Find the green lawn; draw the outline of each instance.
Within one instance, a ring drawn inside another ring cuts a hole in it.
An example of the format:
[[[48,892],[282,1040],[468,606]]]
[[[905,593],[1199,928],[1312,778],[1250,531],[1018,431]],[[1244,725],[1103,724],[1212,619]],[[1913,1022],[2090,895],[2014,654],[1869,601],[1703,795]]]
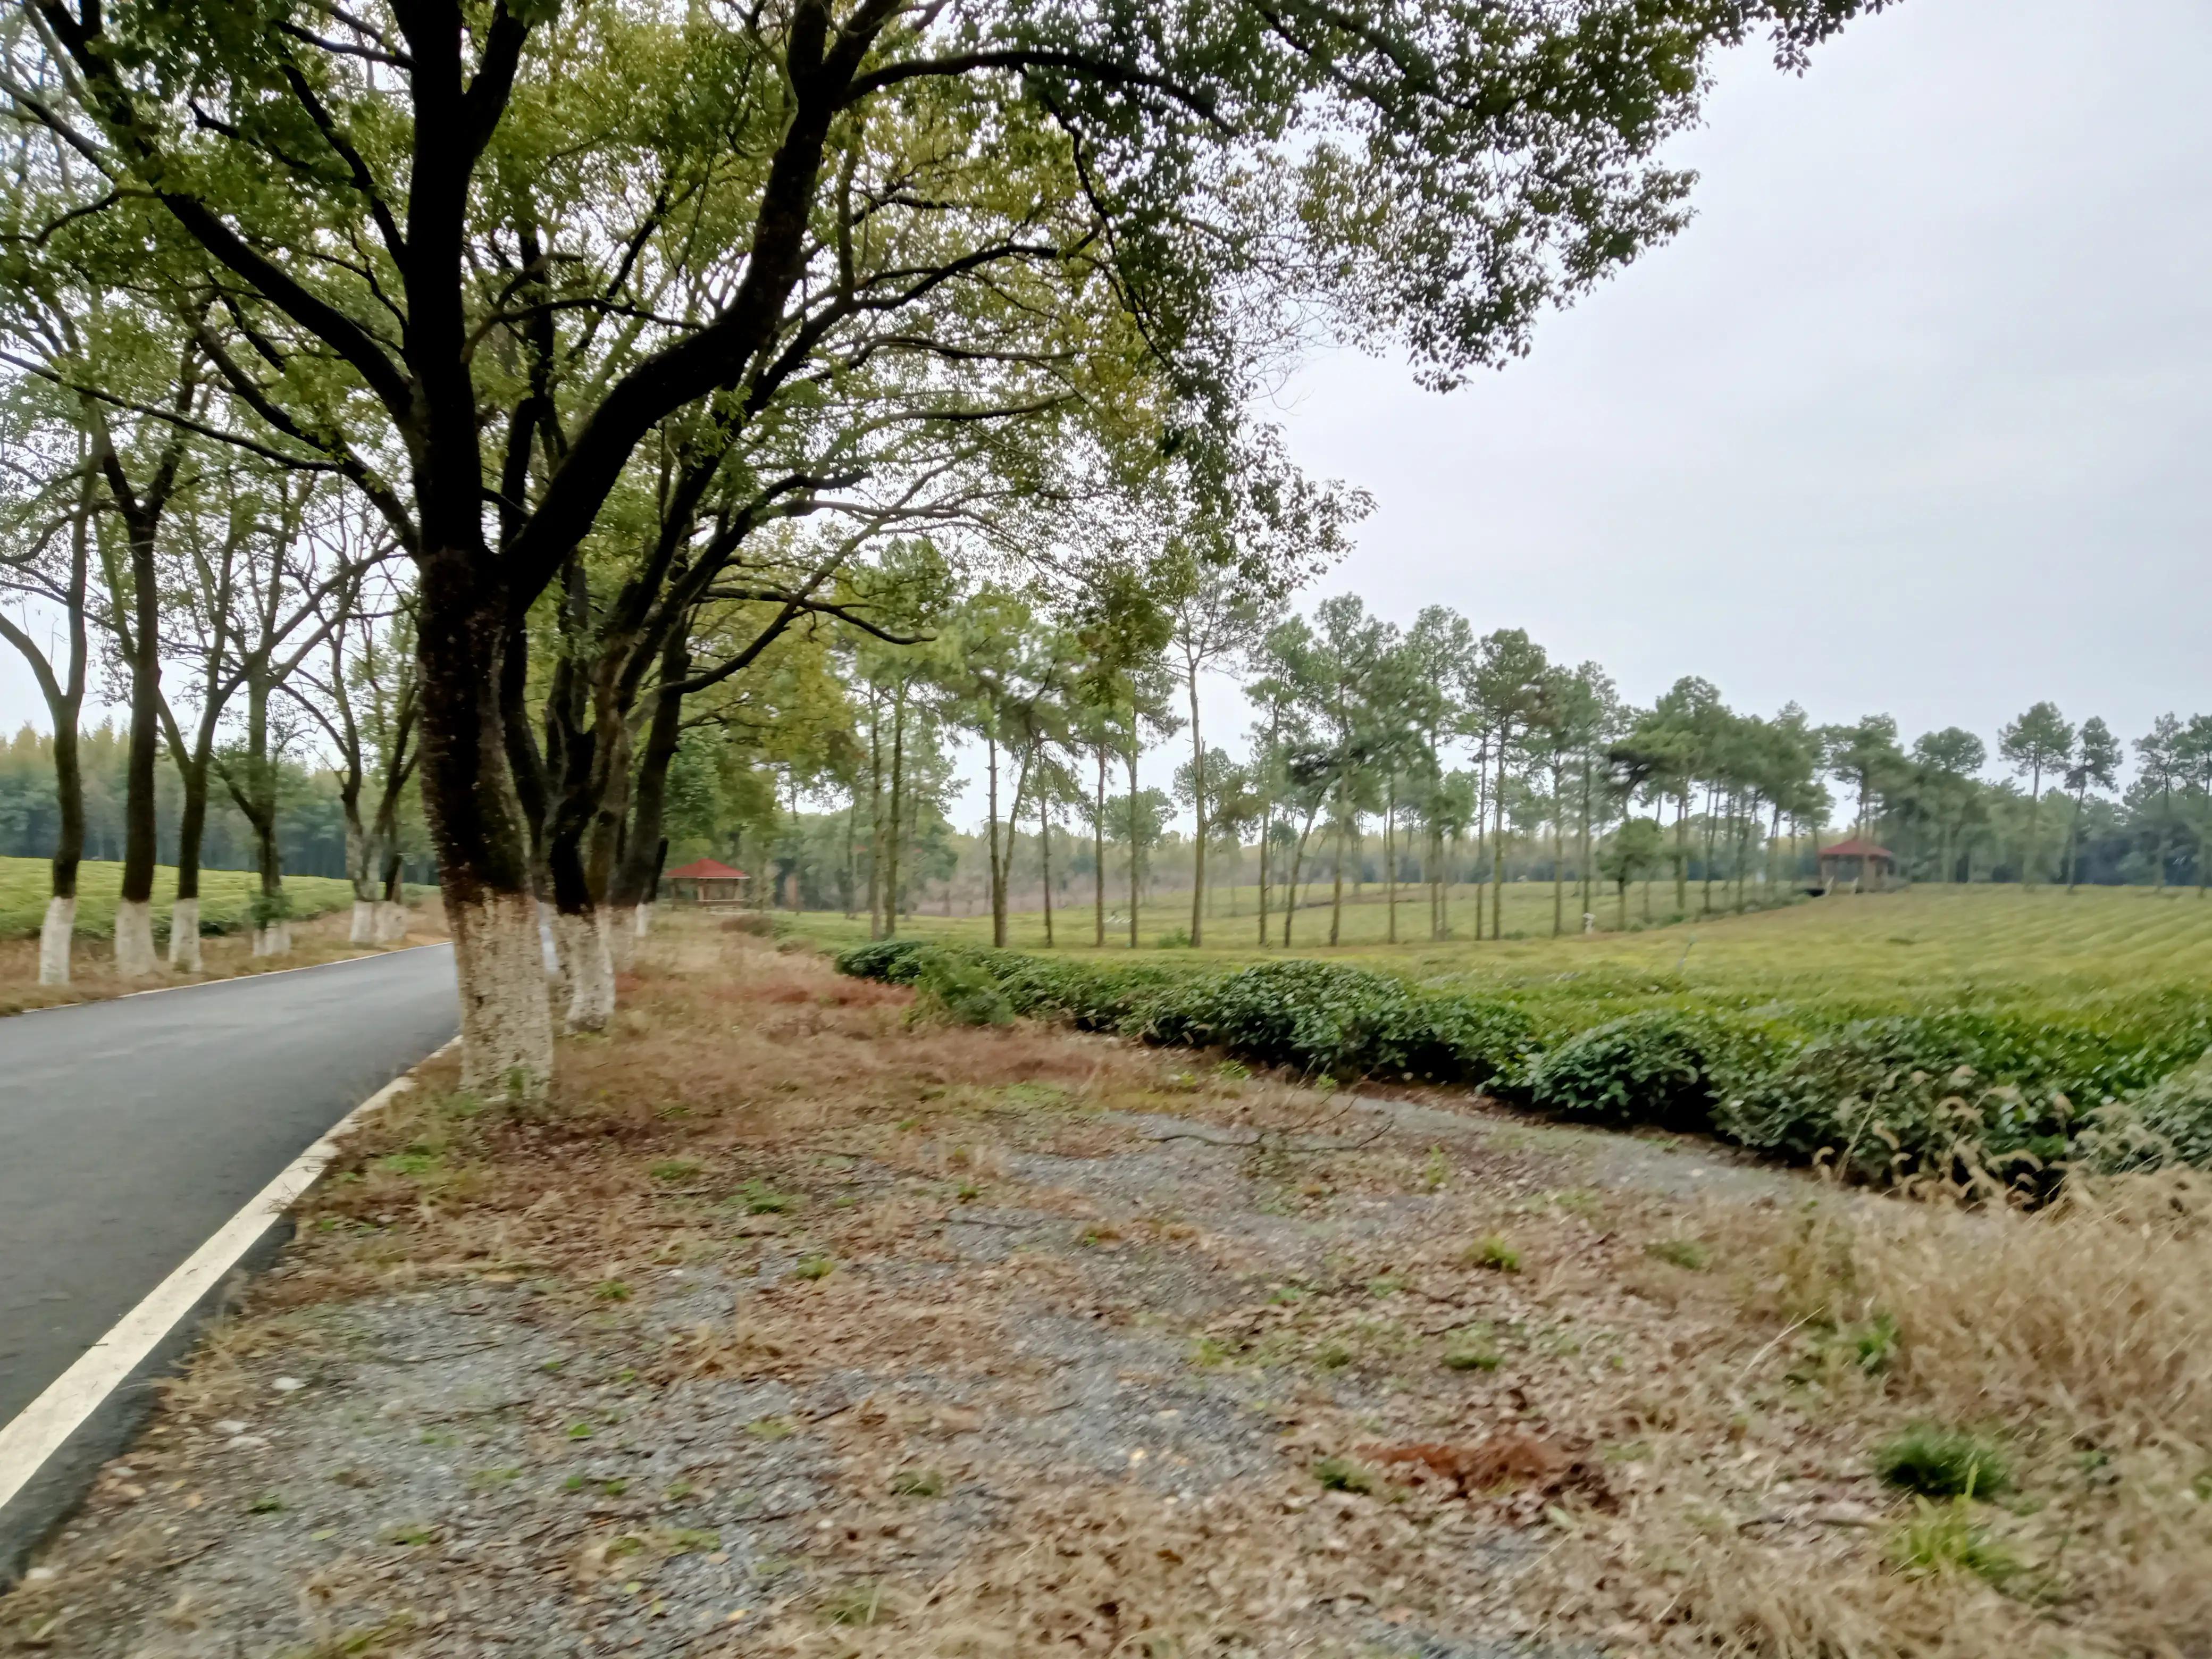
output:
[[[1356,961],[1548,1005],[1594,1004],[1614,1012],[1652,1002],[1880,1009],[1953,1001],[2068,1000],[2180,988],[2212,989],[2212,903],[2192,890],[2021,888],[2003,885],[1925,886],[1892,895],[1830,896],[1741,916],[1717,915],[1631,933],[1551,937],[1551,890],[1545,884],[1509,886],[1504,940],[1474,941],[1472,889],[1455,895],[1453,940],[1427,940],[1425,895],[1401,904],[1399,945],[1384,944],[1385,908],[1371,888],[1362,905],[1347,908],[1344,946],[1329,949],[1326,907],[1298,913],[1291,955]],[[1225,896],[1208,929],[1206,951],[1152,948],[1162,933],[1188,925],[1188,900],[1146,908],[1139,921],[1147,948],[1130,952],[1124,922],[1103,954],[1115,959],[1194,963],[1259,959],[1249,888],[1231,919]],[[866,921],[811,912],[787,919],[796,930],[838,945],[866,937]],[[902,932],[988,944],[988,919],[903,918]],[[1060,951],[1093,956],[1091,915],[1088,908],[1055,917]],[[1012,943],[1019,950],[1042,947],[1041,918],[1026,914],[1012,918]],[[1670,909],[1671,887],[1660,887],[1654,907]]]
[[[51,866],[46,860],[0,857],[0,938],[35,936],[42,924],[51,888]],[[252,872],[206,870],[201,875],[202,930],[231,931],[246,926],[251,897],[258,880]],[[81,937],[110,937],[124,867],[118,862],[87,861],[80,866],[76,931]],[[349,905],[354,898],[350,884],[337,878],[289,876],[284,883],[299,919],[317,915]],[[176,878],[173,868],[157,868],[153,901],[156,929],[165,933]]]

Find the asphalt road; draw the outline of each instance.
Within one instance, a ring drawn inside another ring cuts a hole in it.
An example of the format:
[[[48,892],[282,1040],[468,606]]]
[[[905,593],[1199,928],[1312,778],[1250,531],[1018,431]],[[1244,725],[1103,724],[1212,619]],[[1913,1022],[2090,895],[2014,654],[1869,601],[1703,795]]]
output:
[[[458,1026],[451,947],[432,946],[0,1019],[0,1425],[15,1416],[200,1244],[351,1108],[447,1040]]]

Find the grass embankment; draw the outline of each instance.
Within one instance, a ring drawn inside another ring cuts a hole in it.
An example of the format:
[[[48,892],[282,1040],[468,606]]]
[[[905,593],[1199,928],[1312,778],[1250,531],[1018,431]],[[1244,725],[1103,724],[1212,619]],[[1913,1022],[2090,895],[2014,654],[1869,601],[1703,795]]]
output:
[[[1861,1179],[1992,1179],[2046,1195],[2062,1162],[2110,1169],[2165,1161],[2212,1162],[2212,1072],[2193,1067],[2212,1041],[2212,996],[2202,972],[2212,952],[2212,908],[2192,896],[1937,890],[1881,897],[1844,897],[1645,937],[1381,954],[1324,953],[1255,963],[1185,951],[976,952],[942,932],[847,949],[851,970],[923,985],[973,1018],[1041,1013],[1158,1042],[1205,1046],[1305,1073],[1464,1084],[1570,1116],[1708,1130],[1759,1151],[1800,1160],[1835,1160]]]
[[[46,860],[0,857],[0,939],[36,936],[41,927],[51,892],[51,865]],[[252,872],[205,870],[201,874],[201,925],[204,933],[230,933],[246,927],[258,877]],[[76,933],[83,938],[111,938],[124,867],[118,862],[86,861],[80,866]],[[283,884],[293,902],[295,919],[307,919],[351,905],[355,895],[349,882],[336,878],[291,876]],[[165,937],[175,886],[175,870],[163,866],[155,870],[153,905],[155,929]]]
[[[562,1042],[555,1105],[520,1115],[453,1094],[450,1066],[362,1131],[305,1207],[299,1237],[244,1313],[206,1345],[154,1423],[0,1613],[0,1635],[58,1656],[167,1650],[404,1655],[580,1650],[879,1659],[1070,1652],[1402,1655],[1498,1650],[1782,1659],[2099,1659],[2196,1653],[2212,1622],[2212,1219],[2191,1177],[2130,1176],[2033,1215],[1850,1198],[1663,1144],[1319,1091],[1058,1029],[914,1024],[909,994],[683,918],[647,949],[612,1034]]]

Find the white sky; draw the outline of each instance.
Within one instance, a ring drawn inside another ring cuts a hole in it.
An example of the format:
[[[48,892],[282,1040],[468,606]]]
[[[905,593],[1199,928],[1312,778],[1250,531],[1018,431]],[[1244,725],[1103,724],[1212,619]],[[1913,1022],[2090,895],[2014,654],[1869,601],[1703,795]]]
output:
[[[1691,228],[1580,306],[1540,325],[1533,356],[1441,398],[1414,388],[1401,366],[1342,352],[1314,361],[1277,400],[1294,454],[1310,471],[1365,487],[1378,501],[1353,555],[1316,593],[1351,590],[1401,623],[1429,602],[1454,605],[1478,627],[1524,626],[1560,659],[1599,659],[1632,700],[1648,701],[1684,672],[1711,678],[1735,707],[1766,713],[1795,697],[1820,721],[1888,710],[1911,734],[1956,722],[1984,735],[2042,696],[2133,738],[2160,712],[2212,708],[2203,589],[2212,530],[2212,7],[2203,0],[1909,0],[1823,49],[1803,79],[1780,76],[1757,50],[1727,64],[1702,128],[1675,151],[1703,174]],[[44,719],[28,674],[0,653],[0,720]],[[1244,708],[1224,684],[1207,715],[1217,739],[1243,729]],[[1177,754],[1151,757],[1145,781],[1164,785]],[[970,788],[954,817],[980,815],[980,789]]]
[[[1729,62],[1699,130],[1674,155],[1703,174],[1689,229],[1538,333],[1531,357],[1440,398],[1414,388],[1402,366],[1343,352],[1313,362],[1278,401],[1295,455],[1311,471],[1364,486],[1377,500],[1353,554],[1316,592],[1352,591],[1401,625],[1429,602],[1455,606],[1479,629],[1523,626],[1559,659],[1597,659],[1633,702],[1648,702],[1686,672],[1707,677],[1735,708],[1767,714],[1794,697],[1820,722],[1892,712],[1906,733],[1959,723],[1985,737],[2039,697],[2134,738],[2162,711],[2212,709],[2204,590],[2212,530],[2212,5],[2189,0],[1909,0],[1823,48],[1803,79],[1777,75],[1762,50]],[[1240,700],[1223,685],[1208,718],[1217,735],[1245,725]],[[1177,756],[1160,755],[1146,781],[1164,787]]]

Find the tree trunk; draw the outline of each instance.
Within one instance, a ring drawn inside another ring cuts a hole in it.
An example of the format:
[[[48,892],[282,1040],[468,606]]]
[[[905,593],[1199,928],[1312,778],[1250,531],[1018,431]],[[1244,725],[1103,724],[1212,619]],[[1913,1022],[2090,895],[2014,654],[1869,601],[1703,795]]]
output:
[[[438,861],[445,911],[454,945],[463,1046],[462,1088],[477,1096],[542,1100],[550,1088],[553,1066],[553,1033],[532,878],[531,835],[510,766],[502,705],[508,651],[522,647],[510,626],[506,594],[478,574],[489,561],[481,545],[455,535],[423,560],[416,641],[422,722],[421,788]],[[473,486],[468,512],[477,511]]]
[[[1499,745],[1498,781],[1495,793],[1493,832],[1492,841],[1491,937],[1494,940],[1502,939],[1502,904],[1504,867],[1504,849],[1505,830],[1506,779],[1505,771],[1506,734],[1501,731]]]
[[[1052,906],[1050,854],[1050,789],[1041,786],[1038,797],[1043,941],[1046,948],[1054,948],[1054,939]],[[1041,782],[1050,783],[1048,776]]]
[[[198,973],[204,967],[200,930],[200,868],[209,799],[213,730],[204,716],[193,754],[179,759],[182,799],[179,828],[176,893],[171,916],[169,963],[174,971]]]
[[[903,779],[903,728],[907,688],[902,682],[894,696],[892,758],[887,832],[884,898],[885,938],[896,937],[900,900],[899,865]]]
[[[51,866],[51,895],[41,931],[39,981],[42,986],[65,987],[70,983],[71,952],[76,914],[78,876],[85,836],[85,812],[76,708],[73,702],[65,711],[57,708],[53,744],[58,812],[57,838]],[[83,672],[80,666],[76,677],[81,696]]]
[[[1103,866],[1103,822],[1105,807],[1108,759],[1106,750],[1103,745],[1096,751],[1097,775],[1093,821],[1094,830],[1094,854],[1095,948],[1103,949],[1105,938],[1105,879]]]
[[[1194,949],[1203,945],[1206,846],[1207,835],[1206,754],[1200,733],[1196,661],[1190,661],[1188,684],[1193,748],[1193,775],[1195,828],[1192,909],[1188,935]]]
[[[1007,939],[1007,897],[1006,890],[1012,848],[1010,834],[1002,856],[1000,836],[998,748],[994,737],[987,736],[988,784],[987,858],[994,949],[1006,949]]]
[[[157,854],[155,775],[161,712],[159,607],[154,523],[137,514],[128,514],[132,597],[131,633],[127,657],[131,685],[130,715],[125,777],[124,869],[115,922],[115,957],[118,973],[126,979],[151,975],[158,968],[152,927],[151,900]]]
[[[1132,745],[1126,753],[1129,799],[1129,893],[1128,942],[1132,951],[1139,947],[1140,863],[1138,786],[1139,750],[1135,740],[1135,726],[1132,722]]]

